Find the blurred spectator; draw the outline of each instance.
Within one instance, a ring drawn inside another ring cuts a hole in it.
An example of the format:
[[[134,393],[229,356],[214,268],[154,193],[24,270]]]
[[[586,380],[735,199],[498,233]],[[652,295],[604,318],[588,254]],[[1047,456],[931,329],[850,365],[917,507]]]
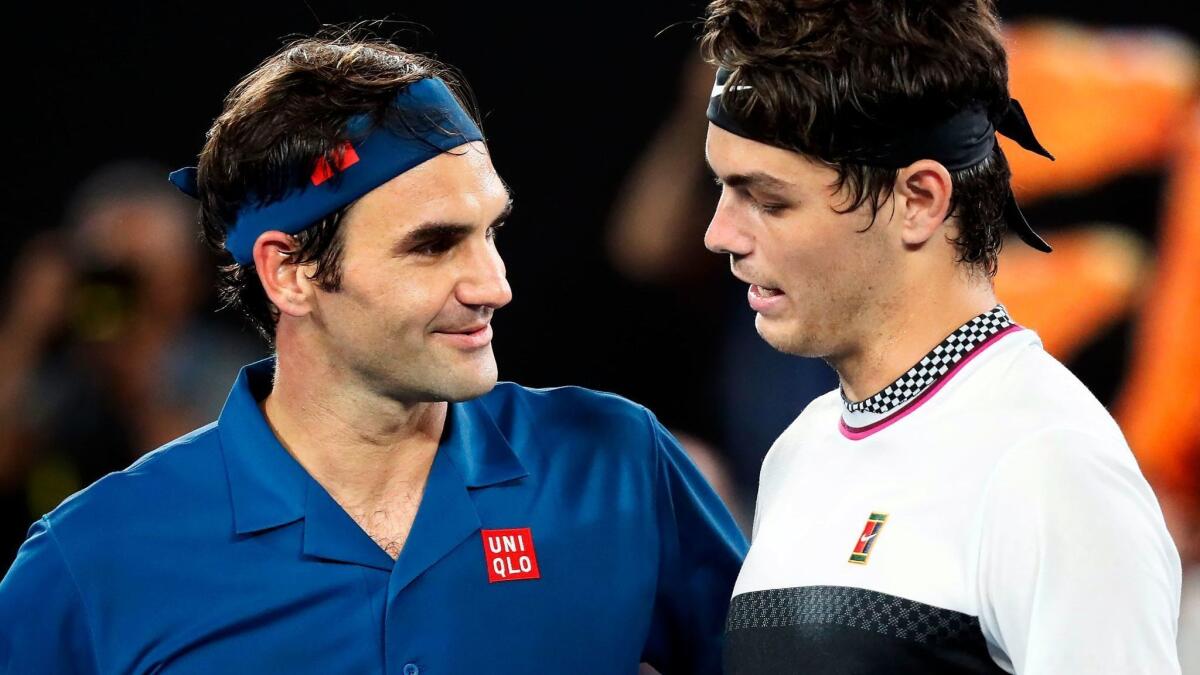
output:
[[[20,254],[8,287],[9,297],[0,320],[0,502],[3,506],[4,551],[11,557],[30,523],[70,494],[109,472],[122,469],[148,450],[216,417],[236,370],[262,352],[249,337],[226,333],[199,312],[208,298],[207,264],[195,233],[194,209],[165,179],[165,168],[130,161],[105,167],[82,184],[69,204],[63,229],[38,235]]]

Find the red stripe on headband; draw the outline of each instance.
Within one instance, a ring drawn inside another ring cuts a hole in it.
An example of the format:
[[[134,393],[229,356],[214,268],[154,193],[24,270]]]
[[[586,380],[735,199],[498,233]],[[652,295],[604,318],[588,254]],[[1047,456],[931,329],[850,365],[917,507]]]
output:
[[[325,156],[320,157],[312,174],[311,179],[314,186],[318,186],[333,176],[335,172],[339,172],[359,162],[359,157],[351,143],[347,141],[335,148],[333,152],[336,164],[336,169],[331,167]]]

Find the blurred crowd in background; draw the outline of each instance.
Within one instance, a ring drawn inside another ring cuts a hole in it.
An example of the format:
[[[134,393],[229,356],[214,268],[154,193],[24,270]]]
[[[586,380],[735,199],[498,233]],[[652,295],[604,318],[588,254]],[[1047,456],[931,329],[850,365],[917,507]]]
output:
[[[500,238],[516,300],[495,318],[501,377],[533,386],[576,384],[618,392],[648,406],[677,434],[744,525],[751,520],[759,463],[773,440],[812,398],[838,385],[825,363],[777,354],[757,337],[742,286],[728,274],[727,261],[704,250],[701,238],[719,194],[703,162],[704,112],[713,72],[696,57],[694,23],[703,3],[663,3],[598,14],[586,23],[551,10],[481,8],[468,20],[451,10],[367,3],[351,8],[261,3],[232,17],[219,11],[158,5],[48,19],[48,30],[25,39],[51,45],[20,76],[26,117],[10,125],[17,153],[5,165],[0,301],[0,571],[6,568],[30,523],[70,494],[165,442],[215,419],[239,366],[267,355],[266,346],[234,316],[218,312],[212,290],[213,258],[199,244],[194,205],[165,181],[168,169],[191,163],[225,91],[292,32],[311,33],[321,24],[370,17],[401,18],[376,30],[420,51],[432,51],[462,69],[478,96],[495,163],[516,194],[516,211]],[[1010,51],[1011,87],[1057,162],[1011,151],[1015,187],[1027,216],[1056,249],[1048,257],[1021,246],[1005,247],[996,281],[999,296],[1019,323],[1038,331],[1049,351],[1068,365],[1113,412],[1159,497],[1186,568],[1180,638],[1185,673],[1200,673],[1200,350],[1193,345],[1200,327],[1200,28],[1153,4],[1110,11],[1095,4],[1001,2]]]

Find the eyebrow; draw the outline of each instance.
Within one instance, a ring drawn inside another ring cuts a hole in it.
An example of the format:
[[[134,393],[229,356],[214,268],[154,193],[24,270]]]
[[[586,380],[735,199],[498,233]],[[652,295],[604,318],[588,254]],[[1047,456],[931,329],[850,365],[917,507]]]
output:
[[[791,187],[790,183],[764,172],[757,172],[742,174],[736,174],[721,178],[722,182],[732,188],[756,188],[770,190],[784,190]]]
[[[403,251],[417,245],[444,238],[461,238],[467,236],[476,229],[475,225],[467,223],[444,221],[430,221],[418,225],[393,246],[393,250],[397,252]],[[510,196],[500,214],[493,219],[488,228],[498,227],[511,215],[513,208],[513,200]]]

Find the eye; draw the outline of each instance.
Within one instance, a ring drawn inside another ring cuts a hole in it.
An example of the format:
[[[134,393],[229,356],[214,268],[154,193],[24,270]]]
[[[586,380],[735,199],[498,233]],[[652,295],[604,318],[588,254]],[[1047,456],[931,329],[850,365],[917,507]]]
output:
[[[438,238],[419,245],[412,249],[415,254],[430,256],[435,256],[443,254],[450,250],[456,244],[453,240],[446,238]]]
[[[792,205],[777,195],[757,193],[748,190],[744,192],[745,199],[753,210],[767,216],[777,216],[789,209]]]
[[[790,208],[790,204],[779,201],[767,200],[763,200],[755,196],[755,194],[748,190],[743,189],[738,191],[744,202],[748,204],[752,210],[767,216],[778,216]]]
[[[762,203],[754,200],[754,208],[765,215],[778,215],[785,211],[790,207],[786,204],[768,203]]]
[[[494,241],[498,235],[500,229],[505,225],[505,221],[501,221],[494,224],[487,229],[486,235],[489,240]]]

